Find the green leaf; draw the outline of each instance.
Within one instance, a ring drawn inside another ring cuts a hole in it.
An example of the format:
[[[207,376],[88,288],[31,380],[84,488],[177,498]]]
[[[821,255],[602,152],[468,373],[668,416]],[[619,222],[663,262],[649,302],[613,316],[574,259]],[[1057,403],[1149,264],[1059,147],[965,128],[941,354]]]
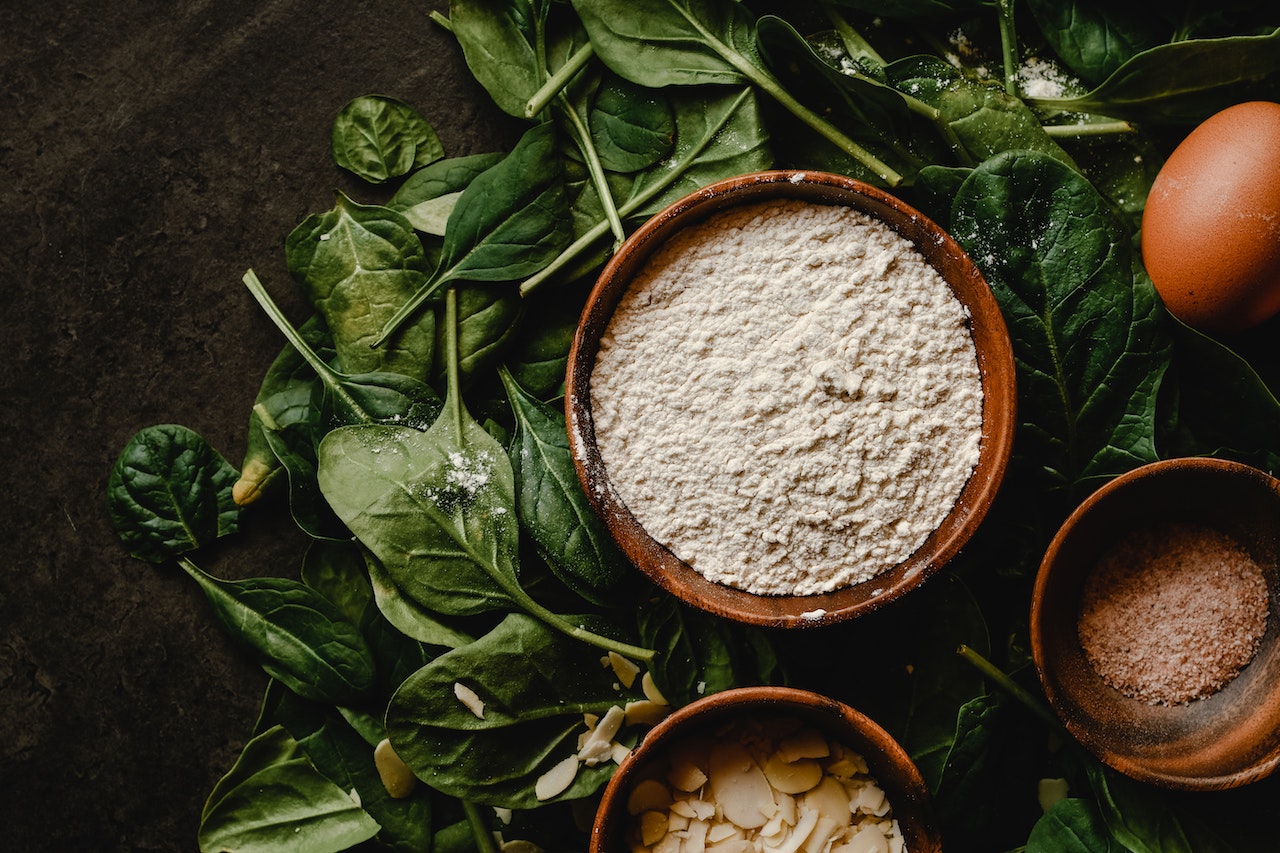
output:
[[[135,558],[158,563],[201,547],[237,530],[240,509],[231,496],[239,474],[233,466],[193,430],[176,424],[160,424],[138,431],[125,446],[110,472],[107,490],[107,507],[114,530]]]
[[[198,838],[201,853],[280,853],[285,850],[300,853],[336,853],[374,837],[380,826],[344,791],[323,776],[305,756],[299,744],[281,727],[276,725],[249,741],[233,767],[212,790],[202,812]]]
[[[355,98],[342,108],[335,119],[331,134],[331,147],[334,160],[339,166],[372,183],[381,183],[438,160],[444,156],[444,150],[433,128],[406,103],[390,97],[371,95]]]
[[[364,557],[376,605],[385,618],[403,634],[428,645],[456,648],[471,642],[474,638],[446,624],[434,612],[403,595],[396,582],[373,555],[365,551]]]
[[[675,134],[675,122],[670,104],[661,92],[643,88],[615,75],[608,75],[597,90],[588,114],[591,137],[604,168],[618,172],[635,172],[652,166],[666,156],[671,149]]]
[[[577,300],[551,300],[531,300],[521,324],[520,333],[507,350],[503,364],[518,384],[536,398],[548,403],[563,396],[568,356],[576,330],[582,306]]]
[[[1135,55],[1160,43],[1159,29],[1148,9],[1145,14],[1136,8],[1088,2],[1053,0],[1028,0],[1028,7],[1037,25],[1056,55],[1076,74],[1088,81],[1096,83],[1104,79]]]
[[[1077,798],[1068,798],[1059,801],[1049,808],[1033,828],[1027,840],[1026,853],[1119,853],[1124,849],[1111,836],[1095,803],[1089,800]]]
[[[664,594],[637,607],[638,626],[642,643],[655,649],[656,654],[650,668],[655,684],[666,699],[676,705],[688,704],[703,696],[741,686],[779,683],[780,677],[777,658],[766,634],[752,627],[735,624],[683,604],[673,597]]]
[[[219,621],[232,639],[254,655],[266,673],[300,695],[314,700],[341,704],[358,700],[374,683],[374,662],[362,634],[333,603],[302,583],[286,578],[265,577],[234,581],[220,580],[207,574],[183,557],[179,563],[201,588]]]
[[[1157,123],[1194,124],[1231,105],[1247,100],[1280,100],[1280,27],[1267,34],[1186,40],[1159,45],[1134,55],[1091,92],[1072,98],[1035,100],[1037,107],[1068,112],[1098,113],[1116,118]]]
[[[470,615],[512,605],[506,588],[515,586],[516,522],[514,515],[514,480],[504,451],[484,430],[470,418],[459,424],[445,413],[426,431],[387,425],[344,426],[329,433],[320,445],[318,478],[321,490],[343,523],[380,562],[402,592],[418,604],[449,615]]]
[[[504,369],[499,371],[517,424],[516,439],[508,451],[516,482],[516,510],[521,524],[528,531],[556,576],[568,587],[589,602],[605,606],[633,571],[591,506],[577,477],[569,444],[564,411],[533,398]]]
[[[465,188],[481,173],[500,162],[504,155],[496,152],[471,155],[442,160],[416,171],[407,178],[387,204],[389,208],[402,214],[417,230],[438,236],[443,236],[448,218]]]
[[[369,605],[373,600],[373,590],[366,572],[365,562],[358,545],[348,540],[343,542],[329,541],[316,541],[309,544],[304,555],[300,573],[303,583],[323,596],[336,606],[348,623],[359,626]]]
[[[614,689],[613,671],[601,667],[598,651],[559,635],[525,614],[511,614],[489,633],[469,645],[442,655],[405,681],[387,708],[387,728],[393,747],[421,779],[446,794],[479,804],[520,809],[541,806],[534,789],[537,778],[558,762],[577,752],[577,735],[584,730],[583,713],[602,715],[612,706],[627,700]],[[591,767],[582,766],[571,786],[554,800],[575,799],[593,794],[612,775],[611,761]],[[485,704],[479,717],[455,696],[456,683],[472,689]]]
[[[470,72],[504,113],[524,119],[526,103],[544,82],[539,60],[533,45],[538,41],[537,34],[538,13],[530,0],[451,0],[449,7],[450,28],[457,39]]]
[[[426,381],[431,363],[434,338],[434,316],[428,311],[404,329],[384,348],[374,349],[384,325],[426,280],[425,252],[413,226],[400,214],[386,207],[359,205],[340,193],[335,208],[323,214],[310,216],[292,231],[286,242],[287,265],[331,330],[341,370],[348,374],[395,372]]]
[[[1110,477],[1157,458],[1154,444],[1156,392],[1169,359],[1169,341],[1160,328],[1160,306],[1153,288],[1133,280],[1129,241],[1103,198],[1081,176],[1057,160],[1041,154],[1014,151],[999,155],[974,170],[961,186],[953,207],[951,232],[980,267],[1000,303],[1011,336],[1018,373],[1020,426],[1016,454],[1042,488],[1069,489],[1091,480]]]
[[[525,307],[515,285],[506,282],[496,283],[475,283],[463,282],[456,287],[458,305],[457,350],[459,380],[465,389],[500,361],[508,346],[516,337]],[[445,328],[437,323],[437,351],[441,355],[434,367],[434,380],[442,385],[445,380]]]
[[[1231,847],[1207,829],[1194,813],[1179,810],[1160,796],[1159,792],[1112,771],[1094,760],[1088,760],[1086,768],[1103,820],[1114,838],[1124,849],[1137,853],[1230,853]]]

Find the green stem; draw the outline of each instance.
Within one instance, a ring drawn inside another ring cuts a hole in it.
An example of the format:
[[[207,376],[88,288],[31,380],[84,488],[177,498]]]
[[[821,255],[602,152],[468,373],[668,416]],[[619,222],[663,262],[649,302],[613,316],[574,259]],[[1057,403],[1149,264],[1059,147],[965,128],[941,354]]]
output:
[[[1016,77],[1018,64],[1016,32],[1014,18],[1014,0],[998,0],[997,3],[1004,69],[1004,79],[1006,93],[1017,96],[1017,81]]]
[[[243,282],[267,315],[295,349],[312,368],[333,394],[338,398],[352,411],[360,414],[362,419],[369,423],[372,419],[342,385],[341,376],[319,357],[296,329],[284,316],[252,269],[243,276]]]
[[[608,186],[603,166],[593,143],[588,129],[577,112],[564,96],[560,96],[557,100],[570,125],[579,149],[585,160],[592,182],[595,186],[611,230],[615,238],[615,250],[626,238],[624,227],[617,209],[616,203]]]
[[[433,10],[429,13],[429,17],[433,22],[452,33],[453,29],[452,24],[449,18],[437,10]]]
[[[562,67],[552,74],[527,103],[525,109],[525,118],[533,118],[543,111],[556,95],[560,93],[568,83],[589,61],[594,54],[593,44],[587,42],[570,56]]]
[[[989,678],[1038,717],[1057,731],[1064,731],[1063,723],[1052,711],[992,663],[967,645],[961,645],[957,650],[958,654],[985,676]]]
[[[854,58],[867,57],[882,67],[887,63],[868,41],[852,27],[840,12],[827,0],[820,0],[819,5],[832,25],[843,44],[847,53]]]
[[[463,434],[463,409],[461,400],[457,326],[457,293],[455,287],[449,287],[445,295],[445,317],[446,393],[445,408],[452,419],[456,437],[460,444]]]
[[[1043,129],[1049,136],[1059,138],[1071,138],[1113,135],[1119,135],[1134,132],[1134,126],[1125,120],[1108,121],[1053,125],[1044,125]]]
[[[461,800],[465,816],[471,828],[478,853],[498,853],[498,848],[494,838],[479,809],[475,804],[467,800]]]

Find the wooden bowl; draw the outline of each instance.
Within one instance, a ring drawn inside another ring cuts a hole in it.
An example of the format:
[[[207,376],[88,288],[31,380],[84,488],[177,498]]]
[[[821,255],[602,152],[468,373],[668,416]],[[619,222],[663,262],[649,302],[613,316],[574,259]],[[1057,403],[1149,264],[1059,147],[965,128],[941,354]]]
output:
[[[1248,784],[1272,773],[1280,759],[1280,611],[1280,481],[1251,466],[1210,458],[1184,458],[1148,464],[1115,479],[1093,494],[1067,519],[1047,549],[1035,583],[1030,622],[1032,652],[1045,693],[1069,732],[1104,763],[1132,778],[1171,789],[1218,790]],[[1230,535],[1263,567],[1272,606],[1267,629],[1253,660],[1219,692],[1183,705],[1156,705],[1128,697],[1105,683],[1085,656],[1076,630],[1084,581],[1105,550],[1127,531],[1155,522],[1195,522]]]
[[[740,176],[709,185],[672,204],[638,229],[605,266],[585,306],[569,355],[566,402],[569,439],[578,473],[593,507],[628,558],[653,581],[689,604],[730,619],[770,627],[810,627],[842,621],[878,607],[905,594],[947,563],[972,536],[989,508],[1005,471],[1015,429],[1015,374],[1010,339],[998,305],[979,271],[952,238],[922,214],[877,188],[843,176],[812,172],[771,171]],[[914,554],[898,565],[862,583],[814,595],[759,595],[707,580],[646,531],[612,489],[597,445],[592,413],[590,380],[601,336],[630,281],[662,242],[686,227],[730,206],[784,198],[843,205],[879,218],[912,243],[945,280],[961,303],[968,309],[984,395],[979,461],[950,513]]]
[[[627,809],[628,794],[650,764],[665,759],[667,747],[689,735],[708,730],[731,719],[755,716],[792,716],[822,732],[831,741],[838,742],[864,756],[870,772],[885,793],[911,853],[937,853],[942,850],[941,836],[936,826],[930,794],[920,772],[903,748],[873,720],[841,702],[809,691],[780,687],[747,687],[720,692],[679,708],[648,732],[617,769],[604,790],[594,819],[589,846],[590,853],[626,853],[625,836],[632,818]]]

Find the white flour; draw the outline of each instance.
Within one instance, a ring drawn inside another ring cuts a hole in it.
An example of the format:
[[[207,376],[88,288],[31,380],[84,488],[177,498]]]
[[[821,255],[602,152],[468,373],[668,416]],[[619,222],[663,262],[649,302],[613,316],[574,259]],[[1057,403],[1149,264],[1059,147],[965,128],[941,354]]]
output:
[[[812,594],[866,581],[910,556],[951,509],[978,459],[983,394],[966,310],[913,246],[879,221],[844,207],[784,200],[733,208],[683,232],[656,251],[619,303],[600,345],[590,384],[597,443],[611,488],[649,533],[711,581],[761,594]]]

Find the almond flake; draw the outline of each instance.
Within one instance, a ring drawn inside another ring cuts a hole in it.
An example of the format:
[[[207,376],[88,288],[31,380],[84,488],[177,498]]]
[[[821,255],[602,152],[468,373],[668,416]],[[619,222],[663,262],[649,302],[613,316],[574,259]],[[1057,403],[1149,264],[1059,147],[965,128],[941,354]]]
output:
[[[455,682],[454,687],[455,696],[479,719],[483,719],[484,711],[484,703],[475,691],[460,682]]]
[[[607,656],[614,673],[625,687],[630,689],[640,671],[640,667],[635,663],[624,657],[616,652],[610,651]]]
[[[555,765],[539,777],[535,783],[535,795],[538,801],[542,801],[550,799],[565,791],[573,782],[576,777],[579,765],[579,761],[576,755],[571,755]]]

